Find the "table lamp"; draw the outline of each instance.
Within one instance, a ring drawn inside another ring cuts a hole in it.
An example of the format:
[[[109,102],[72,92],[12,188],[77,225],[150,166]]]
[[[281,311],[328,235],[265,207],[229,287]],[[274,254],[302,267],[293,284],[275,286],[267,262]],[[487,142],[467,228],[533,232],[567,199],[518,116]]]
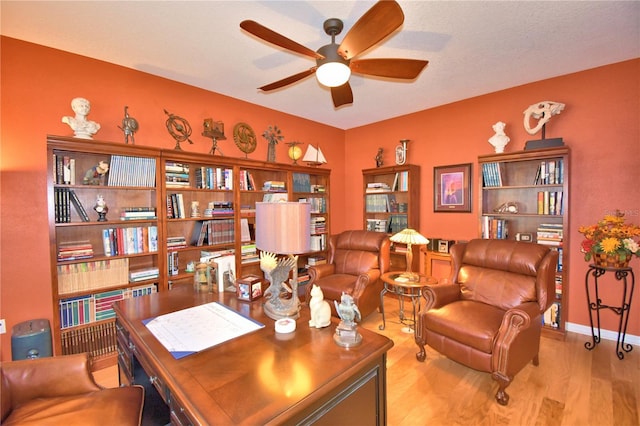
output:
[[[310,203],[286,202],[256,202],[256,247],[261,251],[260,258],[260,265],[270,285],[264,294],[266,299],[263,306],[265,314],[271,318],[276,320],[284,318],[295,318],[299,317],[300,302],[298,295],[297,264],[298,254],[310,252]],[[289,289],[285,283],[288,278],[290,271],[294,271]],[[285,290],[292,293],[290,298],[281,297]],[[288,256],[276,260],[278,254]]]
[[[410,228],[406,228],[389,238],[393,242],[407,244],[406,259],[406,272],[402,275],[411,281],[419,281],[419,275],[412,272],[412,264],[413,256],[412,245],[416,244],[419,245],[426,245],[430,241],[415,230]]]

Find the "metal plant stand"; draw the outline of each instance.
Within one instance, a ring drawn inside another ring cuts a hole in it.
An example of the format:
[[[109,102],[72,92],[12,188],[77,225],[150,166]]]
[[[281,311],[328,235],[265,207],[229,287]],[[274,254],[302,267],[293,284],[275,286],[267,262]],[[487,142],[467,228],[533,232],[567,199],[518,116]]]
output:
[[[630,352],[634,346],[624,342],[626,336],[626,332],[634,289],[635,281],[633,270],[629,267],[625,268],[613,268],[590,265],[585,278],[585,283],[589,312],[592,340],[585,343],[585,348],[591,350],[601,341],[600,332],[600,309],[610,309],[620,317],[619,322],[616,349],[616,355],[621,361],[624,357],[624,352]],[[622,297],[622,302],[620,306],[610,306],[603,303],[599,296],[598,283],[598,278],[609,272],[614,273],[617,281],[622,282],[623,286]],[[593,277],[593,286],[594,298],[589,286],[590,277]],[[594,311],[596,318],[597,336],[594,328]]]

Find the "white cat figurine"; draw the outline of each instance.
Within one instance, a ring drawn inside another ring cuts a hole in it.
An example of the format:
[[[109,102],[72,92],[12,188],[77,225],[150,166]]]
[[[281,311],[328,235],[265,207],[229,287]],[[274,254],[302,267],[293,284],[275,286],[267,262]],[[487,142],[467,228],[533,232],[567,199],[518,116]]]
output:
[[[309,303],[311,318],[309,321],[309,327],[321,328],[329,326],[331,322],[331,309],[329,303],[324,300],[324,296],[321,288],[313,283],[310,294],[312,295]]]

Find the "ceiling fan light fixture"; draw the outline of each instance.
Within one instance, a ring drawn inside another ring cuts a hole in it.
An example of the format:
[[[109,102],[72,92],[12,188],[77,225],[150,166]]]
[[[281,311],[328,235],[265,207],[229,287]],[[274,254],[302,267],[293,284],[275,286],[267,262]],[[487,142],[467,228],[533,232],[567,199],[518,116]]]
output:
[[[321,65],[316,71],[316,77],[320,84],[329,87],[338,87],[343,85],[349,80],[351,73],[350,67],[340,62],[328,62]]]

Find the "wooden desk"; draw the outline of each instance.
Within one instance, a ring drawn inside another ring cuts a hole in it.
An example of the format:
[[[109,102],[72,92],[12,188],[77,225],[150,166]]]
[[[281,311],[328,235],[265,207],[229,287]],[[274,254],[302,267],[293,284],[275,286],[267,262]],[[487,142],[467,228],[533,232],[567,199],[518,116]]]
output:
[[[331,326],[321,329],[308,327],[309,309],[303,305],[296,332],[288,335],[275,334],[273,321],[262,313],[262,299],[252,302],[237,301],[233,293],[213,294],[194,293],[189,286],[166,292],[116,302],[120,377],[122,384],[133,383],[133,356],[138,360],[171,410],[171,422],[176,425],[189,424],[203,425],[224,424],[270,425],[275,424],[355,424],[386,425],[386,353],[394,344],[386,337],[362,328],[358,329],[363,338],[362,345],[346,349],[334,344],[333,336],[338,320],[334,319]],[[142,320],[213,301],[218,301],[264,324],[265,328],[180,359],[175,359],[143,324]]]

